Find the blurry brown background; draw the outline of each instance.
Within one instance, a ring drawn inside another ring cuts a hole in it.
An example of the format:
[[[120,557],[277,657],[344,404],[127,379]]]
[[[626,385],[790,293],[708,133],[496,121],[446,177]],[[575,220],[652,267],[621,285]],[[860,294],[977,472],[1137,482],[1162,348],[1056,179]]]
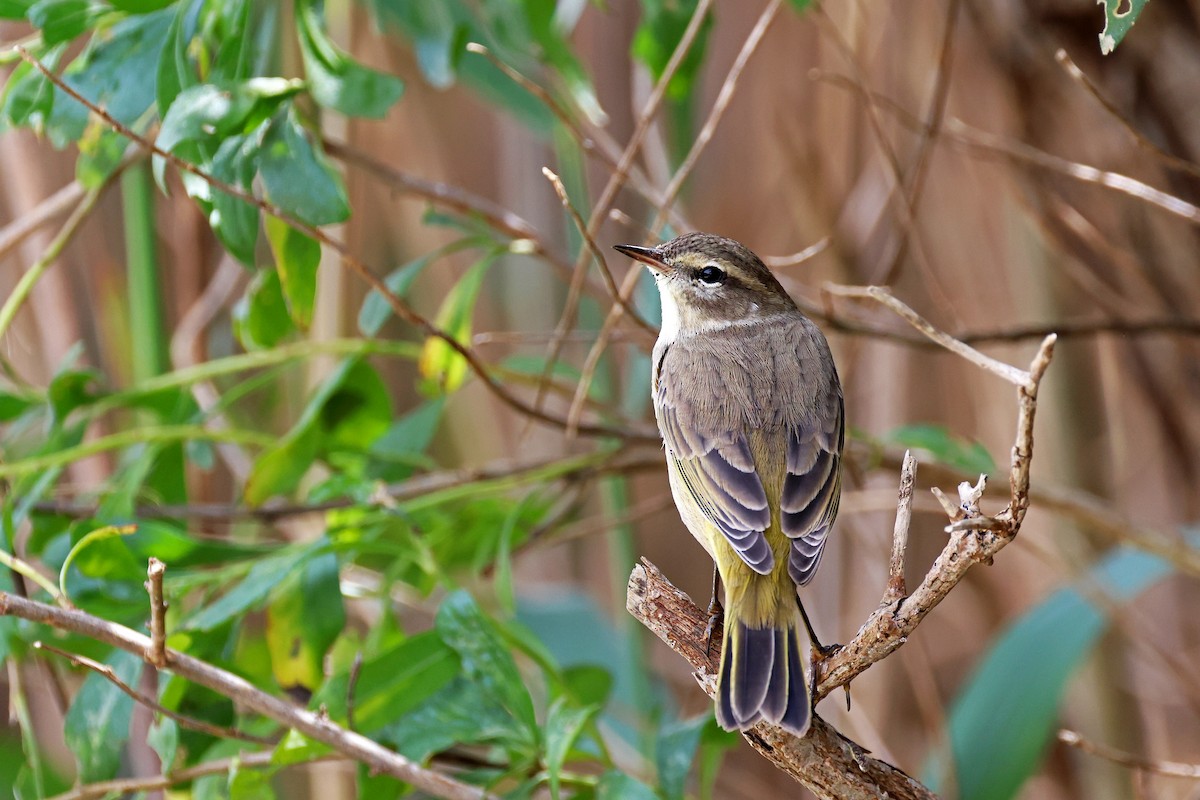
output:
[[[1109,520],[1175,534],[1200,514],[1200,269],[1195,212],[1173,213],[1135,196],[1071,176],[1070,161],[1133,178],[1189,202],[1200,201],[1196,168],[1169,163],[1128,129],[1189,163],[1200,158],[1200,44],[1196,4],[1155,0],[1114,55],[1101,58],[1097,41],[1103,13],[1089,2],[924,2],[831,4],[822,12],[781,10],[742,75],[729,109],[680,200],[689,225],[739,239],[763,256],[786,256],[830,236],[830,246],[811,260],[778,272],[794,295],[820,305],[822,283],[883,284],[938,325],[955,334],[1077,322],[1191,320],[1174,330],[1065,336],[1044,384],[1037,423],[1034,487],[1083,489],[1103,499]],[[1049,592],[1079,576],[1114,539],[1035,502],[1020,538],[990,567],[976,569],[900,651],[854,682],[851,713],[836,695],[819,710],[848,736],[916,775],[940,740],[947,705],[999,629]],[[341,40],[358,58],[406,78],[407,94],[383,123],[330,124],[327,133],[409,173],[463,187],[522,215],[562,254],[569,228],[541,166],[555,166],[553,147],[461,86],[436,90],[423,81],[410,49],[374,31],[359,7],[338,7]],[[1103,742],[1160,759],[1200,762],[1199,671],[1168,668],[1163,650],[1194,666],[1198,653],[1195,580],[1178,575],[1156,586],[1125,611],[1070,689],[1061,723]],[[847,424],[873,437],[908,422],[933,422],[984,444],[1003,470],[1012,444],[1016,409],[1012,387],[945,352],[842,333],[826,322],[846,390]],[[116,385],[127,379],[119,199],[112,192],[36,291],[3,346],[25,376],[44,382],[75,341]],[[853,464],[834,542],[807,601],[825,638],[846,641],[878,602],[886,577],[897,472],[860,459]],[[584,12],[573,40],[593,77],[615,141],[626,142],[652,81],[628,56],[637,7],[619,0]],[[341,234],[368,264],[398,265],[446,239],[420,221],[427,204],[348,167],[353,216]],[[473,383],[454,398],[436,450],[444,463],[467,465],[570,448],[558,431],[527,427]],[[220,253],[202,216],[177,188],[158,208],[169,315],[182,321],[220,269]],[[1042,770],[1024,789],[1025,798],[1195,797],[1197,782],[1142,776],[1057,744]],[[636,478],[636,548],[700,601],[707,596],[710,564],[669,507],[665,471]],[[619,618],[628,563],[617,564],[602,532],[528,554],[518,565],[522,586],[531,594],[564,582],[583,585]],[[565,286],[515,258],[491,273],[475,330],[540,334],[554,329]],[[21,130],[0,137],[0,224],[17,219],[73,178],[73,159]],[[719,3],[695,110],[699,127],[764,3]],[[323,267],[314,338],[351,334],[364,287],[331,260]],[[718,797],[798,796],[796,786],[744,746],[733,753],[718,779]],[[944,542],[943,519],[925,489],[938,473],[922,471],[908,564],[916,581]],[[683,662],[654,640],[646,646],[688,712],[706,708]],[[34,236],[0,263],[0,292],[6,293],[48,244],[49,232]],[[444,262],[422,282],[418,305],[432,310],[468,261]],[[834,299],[834,315],[905,332],[883,309]],[[640,163],[660,187],[670,178],[659,128],[653,129]],[[229,352],[228,325],[215,324],[210,337],[178,341],[177,354]],[[980,347],[999,359],[1025,367],[1040,336]],[[1055,60],[1061,47],[1114,105],[1116,116]],[[543,337],[524,344],[479,344],[485,358],[544,353]],[[392,364],[397,409],[412,404],[412,366]],[[610,222],[597,238],[602,247],[641,239],[640,231]],[[640,221],[653,215],[640,198],[626,192],[616,205]],[[644,341],[628,326],[612,356],[628,360]],[[71,478],[84,485],[103,474],[103,460],[79,464]],[[610,172],[594,160],[587,169],[595,198]],[[231,481],[218,475],[206,489],[213,498],[227,496]],[[590,336],[565,349],[574,364],[583,362]],[[218,302],[218,320],[226,319],[236,291]],[[951,492],[956,479],[941,473],[940,486]]]

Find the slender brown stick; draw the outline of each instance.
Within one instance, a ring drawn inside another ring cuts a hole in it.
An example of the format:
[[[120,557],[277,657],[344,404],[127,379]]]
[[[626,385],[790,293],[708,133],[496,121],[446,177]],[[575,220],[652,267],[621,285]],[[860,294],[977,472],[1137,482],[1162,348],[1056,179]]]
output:
[[[208,688],[232,700],[238,705],[270,718],[334,749],[366,765],[371,770],[398,778],[431,795],[449,800],[472,800],[495,797],[486,791],[425,768],[365,737],[335,724],[324,715],[298,708],[286,701],[268,694],[240,677],[184,653],[168,649],[167,656],[171,672]],[[0,592],[0,615],[10,615],[88,637],[144,658],[150,645],[149,638],[126,627],[77,610],[63,609]]]
[[[673,177],[666,191],[665,204],[659,208],[650,227],[651,234],[657,235],[667,216],[669,210],[691,171],[713,135],[731,100],[743,70],[778,11],[780,0],[774,0],[764,11],[744,43],[720,90],[706,121],[699,132],[682,164]],[[568,415],[568,435],[572,432],[579,420],[597,368],[612,335],[624,312],[624,302],[611,306],[598,337],[586,358]],[[640,266],[635,266],[627,272],[617,295],[624,301],[630,298],[640,276]],[[701,14],[699,7],[693,20]]]
[[[161,148],[119,121],[76,91],[22,47],[16,51],[49,80],[117,131],[150,152],[165,159],[175,167],[194,175],[219,190],[238,198],[283,221],[338,253],[342,263],[385,299],[398,317],[430,337],[442,340],[456,353],[463,358],[471,370],[497,398],[515,411],[533,419],[559,427],[567,427],[567,420],[527,403],[516,396],[495,378],[474,351],[415,311],[349,250],[348,246],[316,227],[307,224],[275,205],[239,187],[218,179],[196,166]],[[571,430],[594,436],[610,436],[623,439],[656,439],[650,432],[629,431],[604,425],[576,425]]]
[[[150,556],[148,568],[148,579],[146,585],[150,599],[150,645],[145,655],[145,660],[157,668],[161,669],[167,667],[165,618],[166,606],[163,595],[163,579],[165,571],[165,564],[157,558]]]
[[[931,340],[962,357],[1018,386],[1028,384],[1029,373],[985,355],[936,328],[904,303],[890,293],[886,288],[877,286],[859,287],[833,285],[829,284],[824,287],[825,291],[838,296],[873,299],[892,310]]]
[[[744,733],[746,740],[777,767],[805,785],[819,797],[843,800],[935,800],[933,793],[898,768],[869,756],[863,748],[841,735],[820,717],[815,715],[808,734],[800,739],[768,723],[759,723]],[[654,565],[644,559],[633,570],[628,583],[627,610],[689,663],[700,686],[711,696],[715,695],[719,653],[708,653],[706,630],[710,619],[708,613],[668,581]]]
[[[236,768],[258,768],[269,767],[276,763],[274,751],[242,753],[233,757],[204,762],[191,767],[159,776],[117,779],[81,785],[53,797],[49,800],[97,800],[109,796],[120,796],[169,788],[174,785],[189,782],[202,777],[227,773]],[[307,760],[304,764],[343,760],[347,757],[340,754],[326,754]]]
[[[35,649],[47,651],[66,659],[76,666],[85,668],[97,673],[112,683],[120,690],[135,701],[146,707],[175,721],[184,727],[223,739],[233,739],[266,745],[273,745],[277,743],[275,739],[246,733],[235,728],[219,726],[181,714],[163,706],[152,697],[126,684],[110,666],[78,654],[66,651],[38,640],[33,645]]]
[[[1162,760],[1155,760],[1128,753],[1103,744],[1090,741],[1076,731],[1061,729],[1058,733],[1058,739],[1065,744],[1113,763],[1169,777],[1200,778],[1200,764],[1191,764]]]
[[[884,602],[895,602],[907,595],[904,573],[904,565],[912,514],[912,507],[917,461],[910,451],[906,451],[904,455],[898,494],[897,510],[893,533],[893,544],[889,568],[889,578]]]

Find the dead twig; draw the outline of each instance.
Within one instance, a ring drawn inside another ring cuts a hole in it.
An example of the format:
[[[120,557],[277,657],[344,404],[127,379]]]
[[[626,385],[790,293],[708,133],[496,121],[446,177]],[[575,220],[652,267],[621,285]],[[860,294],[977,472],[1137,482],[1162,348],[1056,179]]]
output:
[[[236,704],[274,720],[332,748],[342,754],[358,761],[374,772],[387,774],[411,784],[417,789],[446,800],[475,800],[495,797],[491,793],[426,768],[361,735],[337,725],[324,715],[296,707],[288,701],[269,695],[242,678],[189,655],[168,649],[167,658],[170,672],[208,688],[232,700]],[[61,609],[0,591],[0,615],[17,617],[90,638],[144,658],[150,645],[149,638],[126,627],[77,610]]]
[[[47,644],[38,640],[33,645],[35,649],[52,653],[66,659],[76,666],[85,668],[99,674],[136,702],[155,712],[170,718],[182,726],[220,739],[233,739],[265,745],[273,745],[277,743],[274,738],[254,735],[229,727],[224,727],[216,725],[178,713],[161,705],[151,696],[139,691],[125,683],[110,666],[78,654],[72,653]],[[143,653],[143,659],[149,653]]]
[[[1076,731],[1061,729],[1058,733],[1058,740],[1067,745],[1116,764],[1169,777],[1200,778],[1200,765],[1162,760],[1155,760],[1128,753],[1103,744],[1090,741]]]
[[[912,515],[912,505],[917,461],[910,451],[905,451],[899,487],[896,516],[893,534],[893,544],[889,569],[889,578],[884,602],[894,602],[904,597],[907,593],[904,575],[904,564]]]
[[[149,561],[146,586],[150,599],[150,645],[145,654],[145,660],[160,670],[167,666],[165,617],[166,609],[163,593],[163,578],[165,571],[165,564],[157,558],[151,557]]]

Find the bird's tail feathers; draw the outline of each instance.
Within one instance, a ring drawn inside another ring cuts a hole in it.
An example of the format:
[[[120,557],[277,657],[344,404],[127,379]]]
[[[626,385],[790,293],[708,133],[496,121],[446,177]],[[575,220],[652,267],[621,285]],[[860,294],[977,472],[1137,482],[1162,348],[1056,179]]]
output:
[[[807,632],[798,617],[765,627],[755,627],[731,615],[727,607],[716,709],[717,722],[726,730],[743,730],[763,719],[802,737],[811,724],[812,706],[806,666],[810,649]]]

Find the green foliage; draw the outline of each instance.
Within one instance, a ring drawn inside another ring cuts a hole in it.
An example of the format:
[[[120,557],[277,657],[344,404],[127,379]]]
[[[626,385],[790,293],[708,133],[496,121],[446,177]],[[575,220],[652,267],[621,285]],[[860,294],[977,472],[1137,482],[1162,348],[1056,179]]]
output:
[[[400,79],[362,64],[334,40],[320,0],[299,0],[286,15],[278,4],[233,0],[0,0],[0,16],[32,25],[27,50],[75,92],[162,151],[149,160],[154,181],[125,242],[145,283],[116,313],[142,368],[110,371],[84,366],[77,348],[42,386],[28,386],[6,371],[0,390],[0,468],[8,482],[0,499],[4,551],[38,561],[79,608],[141,630],[146,627],[145,567],[150,556],[165,561],[171,648],[234,671],[263,691],[310,698],[311,707],[420,761],[460,744],[481,745],[482,763],[462,778],[514,797],[683,798],[694,780],[703,792],[728,741],[706,717],[677,724],[664,691],[641,691],[639,655],[594,602],[574,595],[549,608],[528,601],[513,575],[523,548],[561,511],[563,479],[599,463],[606,447],[517,475],[455,480],[421,490],[426,473],[440,468],[437,437],[472,369],[445,340],[395,323],[388,299],[371,291],[357,311],[360,338],[332,342],[308,337],[327,301],[317,290],[322,246],[311,229],[346,222],[353,213],[340,166],[325,155],[323,124],[333,115],[381,120],[404,98]],[[444,3],[367,2],[381,27],[410,44],[424,78],[438,88],[461,82],[541,135],[558,123],[541,102],[465,44],[472,40],[542,84],[576,117],[602,123],[606,117],[570,37],[585,5],[535,0],[450,0]],[[156,199],[169,191],[196,205],[223,251],[247,269],[246,287],[229,321],[212,323],[203,342],[212,359],[171,370],[165,357],[173,331],[152,309],[173,265],[156,254]],[[258,717],[219,694],[162,673],[158,700],[164,707],[213,724],[281,738],[268,768],[248,768],[235,757],[251,746],[191,729],[159,714],[147,741],[170,772],[219,758],[236,758],[232,770],[193,781],[193,798],[272,797],[275,770],[323,755],[327,749]],[[502,255],[531,253],[469,211],[441,209],[424,218],[443,244],[428,252],[404,253],[385,284],[459,343],[470,344],[489,271]],[[84,187],[99,189],[138,151],[122,133],[25,62],[15,63],[0,94],[0,126],[31,129],[58,149],[74,148],[76,176]],[[127,745],[132,701],[99,675],[89,673],[71,701],[64,732],[84,782],[116,776]],[[0,792],[42,797],[69,788],[43,753],[17,697],[22,740],[0,740]],[[634,50],[657,76],[677,43],[696,3],[645,2]],[[621,772],[607,753],[612,729],[632,748],[653,742],[654,787]],[[94,641],[64,636],[56,645],[108,663],[126,683],[137,685],[141,660]],[[106,479],[84,496],[68,492],[62,478],[73,461],[101,452],[109,459]],[[49,629],[0,617],[0,657],[23,659]],[[472,263],[449,292],[433,301],[413,289],[419,279],[460,253]],[[282,503],[309,506],[313,535],[284,540],[270,526]],[[669,89],[679,101],[691,94],[703,64],[709,22]],[[433,623],[399,623],[396,596],[438,608]],[[359,796],[399,797],[405,787],[362,771]],[[375,361],[385,357],[406,359],[408,387],[383,381]],[[224,490],[230,505],[190,505],[189,487]],[[544,373],[542,361],[516,355],[504,380]],[[224,445],[236,445],[249,474],[230,468]],[[550,373],[574,381],[579,372],[555,363]],[[567,143],[560,158],[582,164],[582,153]],[[51,578],[34,589],[43,601],[56,592]],[[353,606],[378,618],[365,630]],[[66,500],[71,509],[38,505],[46,499]]]
[[[1105,26],[1099,37],[1101,53],[1107,55],[1114,51],[1128,33],[1147,4],[1149,0],[1098,0],[1104,6],[1105,16]]]
[[[935,789],[947,763],[952,768],[959,796],[968,800],[1006,800],[1013,797],[1041,763],[1057,721],[1059,705],[1070,680],[1110,623],[1113,608],[1119,608],[1171,572],[1170,564],[1142,552],[1121,550],[1099,562],[1077,588],[1061,589],[1045,599],[1012,625],[993,645],[953,704],[948,722],[951,760],[940,759],[927,769]]]
[[[937,461],[972,475],[995,474],[998,468],[987,450],[978,442],[969,442],[953,434],[943,426],[931,424],[917,423],[898,427],[886,434],[883,441],[898,446],[923,450]]]

